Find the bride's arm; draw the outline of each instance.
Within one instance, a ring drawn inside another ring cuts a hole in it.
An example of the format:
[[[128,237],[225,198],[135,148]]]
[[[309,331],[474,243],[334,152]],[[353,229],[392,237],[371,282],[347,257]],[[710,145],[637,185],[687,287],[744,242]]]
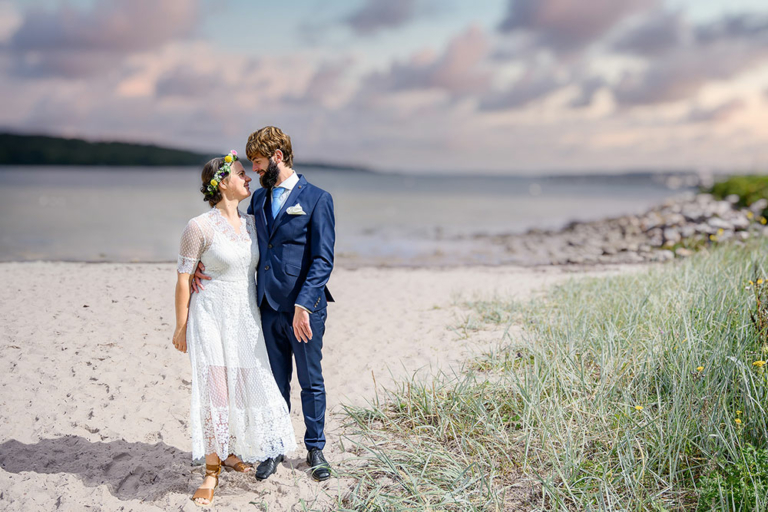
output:
[[[191,275],[198,263],[203,252],[206,248],[207,240],[202,227],[193,219],[187,225],[182,235],[178,257],[177,270],[178,274],[175,295],[176,326],[173,337],[173,343],[176,348],[185,353],[187,349],[186,332],[191,292]]]
[[[191,276],[187,273],[179,273],[176,285],[175,294],[175,302],[176,326],[173,337],[173,343],[176,348],[185,353],[187,349],[186,338],[186,334],[190,297],[190,286]]]

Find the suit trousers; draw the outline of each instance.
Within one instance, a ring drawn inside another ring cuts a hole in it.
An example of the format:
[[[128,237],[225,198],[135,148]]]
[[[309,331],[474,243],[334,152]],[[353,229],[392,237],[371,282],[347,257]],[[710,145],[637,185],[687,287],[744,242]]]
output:
[[[294,334],[293,326],[294,312],[275,311],[265,300],[260,308],[262,323],[270,365],[278,387],[290,410],[290,389],[294,358],[296,365],[297,376],[301,389],[302,410],[306,429],[304,442],[307,449],[316,448],[323,449],[325,445],[324,429],[326,406],[326,395],[321,365],[323,336],[325,332],[325,324],[327,316],[327,307],[309,314],[312,339],[305,343],[298,340]]]

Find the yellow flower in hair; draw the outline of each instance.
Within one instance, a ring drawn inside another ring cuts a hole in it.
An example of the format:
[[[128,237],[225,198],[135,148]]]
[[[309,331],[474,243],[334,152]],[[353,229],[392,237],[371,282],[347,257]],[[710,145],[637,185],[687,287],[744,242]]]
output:
[[[230,155],[226,155],[224,159],[226,163],[232,163],[233,159],[234,158]]]
[[[212,179],[210,183],[213,187],[216,187],[218,185],[218,181],[216,179]]]

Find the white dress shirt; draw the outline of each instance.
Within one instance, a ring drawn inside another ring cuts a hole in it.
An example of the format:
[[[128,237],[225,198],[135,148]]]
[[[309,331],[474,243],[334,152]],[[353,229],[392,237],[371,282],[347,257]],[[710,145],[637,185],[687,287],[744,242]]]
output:
[[[281,209],[293,189],[299,181],[298,175],[294,172],[281,183],[274,188],[281,188],[285,189],[285,190],[280,197],[280,207],[278,211]]]

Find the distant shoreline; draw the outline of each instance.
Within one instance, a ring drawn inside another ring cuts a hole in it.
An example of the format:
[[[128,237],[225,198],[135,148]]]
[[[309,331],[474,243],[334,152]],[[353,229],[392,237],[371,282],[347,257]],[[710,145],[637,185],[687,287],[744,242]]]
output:
[[[195,152],[183,149],[164,147],[152,144],[143,144],[114,141],[103,141],[95,142],[77,138],[68,138],[45,135],[31,135],[11,133],[0,133],[0,166],[28,165],[43,166],[76,167],[173,167],[201,166],[212,158],[223,155]],[[374,172],[362,166],[324,162],[300,162],[296,166],[359,172]]]

